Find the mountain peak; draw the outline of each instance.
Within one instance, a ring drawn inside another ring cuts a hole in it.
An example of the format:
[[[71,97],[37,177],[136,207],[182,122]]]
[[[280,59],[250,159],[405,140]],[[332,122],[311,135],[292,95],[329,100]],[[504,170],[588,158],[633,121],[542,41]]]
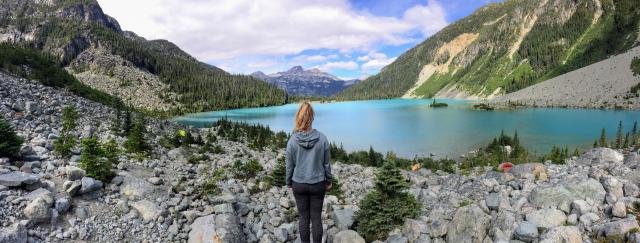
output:
[[[266,80],[268,77],[264,72],[260,71],[256,71],[249,75],[255,78],[261,79],[262,80]]]
[[[302,66],[296,65],[298,66],[295,66],[288,70],[287,72],[294,73],[299,73],[304,72],[304,70]]]

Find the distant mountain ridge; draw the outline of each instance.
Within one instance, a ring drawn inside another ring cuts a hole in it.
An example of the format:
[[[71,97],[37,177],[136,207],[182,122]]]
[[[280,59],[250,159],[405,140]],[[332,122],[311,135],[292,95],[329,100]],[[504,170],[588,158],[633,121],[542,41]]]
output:
[[[490,98],[510,93],[624,52],[639,44],[640,6],[636,0],[507,0],[503,2],[489,4],[480,8],[472,14],[449,25],[423,42],[399,56],[394,62],[386,66],[376,74],[336,95],[340,99],[420,98],[424,97],[478,99]]]
[[[166,40],[147,40],[129,31],[123,31],[117,21],[103,12],[96,0],[1,0],[0,5],[0,42],[10,43],[49,54],[59,60],[61,66],[81,82],[91,87],[119,98],[125,103],[136,108],[167,111],[178,113],[285,104],[288,98],[286,91],[246,75],[232,75],[221,69],[197,60],[174,44]]]
[[[303,96],[320,96],[324,97],[333,96],[338,93],[356,83],[360,80],[343,80],[331,74],[322,71],[316,68],[306,70],[300,66],[295,66],[286,71],[274,73],[268,75],[260,71],[255,72],[250,75],[256,78],[264,81],[287,91],[289,94]]]

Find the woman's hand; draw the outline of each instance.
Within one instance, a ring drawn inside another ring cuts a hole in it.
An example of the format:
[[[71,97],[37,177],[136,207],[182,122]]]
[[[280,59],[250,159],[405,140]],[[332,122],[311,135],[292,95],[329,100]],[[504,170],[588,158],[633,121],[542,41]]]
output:
[[[326,191],[327,191],[331,190],[332,186],[332,184],[330,181],[326,186]]]

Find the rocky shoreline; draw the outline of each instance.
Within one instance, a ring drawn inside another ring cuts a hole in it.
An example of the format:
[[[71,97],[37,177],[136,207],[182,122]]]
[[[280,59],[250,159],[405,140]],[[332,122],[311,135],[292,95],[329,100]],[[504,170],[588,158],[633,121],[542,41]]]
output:
[[[104,141],[113,138],[121,145],[126,140],[110,131],[110,120],[115,111],[100,104],[80,98],[66,91],[43,86],[37,82],[14,77],[0,73],[0,113],[25,140],[19,162],[0,157],[0,242],[299,242],[293,197],[286,187],[268,187],[264,181],[284,152],[280,149],[257,151],[246,143],[218,139],[216,143],[225,153],[200,152],[200,145],[191,145],[187,148],[167,149],[159,144],[163,136],[185,128],[168,121],[147,119],[148,140],[152,148],[147,157],[140,159],[133,154],[122,154],[113,169],[116,175],[112,181],[102,182],[86,176],[84,171],[78,168],[79,150],[69,159],[61,159],[53,155],[52,143],[60,135],[60,115],[65,106],[73,104],[81,115],[78,124],[78,137],[94,136]],[[609,242],[616,237],[640,243],[637,220],[640,191],[640,155],[636,152],[598,148],[567,160],[563,166],[548,163],[516,165],[509,173],[496,172],[491,168],[477,168],[468,176],[424,169],[402,172],[411,185],[410,191],[424,206],[420,217],[406,220],[404,224],[390,233],[385,242]],[[358,203],[373,187],[375,168],[336,162],[333,166],[334,173],[341,183],[342,197],[326,196],[323,214],[327,242],[365,242],[354,230],[353,213],[358,210]],[[218,195],[204,196],[198,191],[216,169],[231,164],[238,159],[256,159],[265,169],[254,178],[243,180],[225,178],[217,183],[221,190]],[[190,133],[204,136],[216,129],[191,129]],[[198,163],[191,163],[189,158],[203,156],[209,158]]]

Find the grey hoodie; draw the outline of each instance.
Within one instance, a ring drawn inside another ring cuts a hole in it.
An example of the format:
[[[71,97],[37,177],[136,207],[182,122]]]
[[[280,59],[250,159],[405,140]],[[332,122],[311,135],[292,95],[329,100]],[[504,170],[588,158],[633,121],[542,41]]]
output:
[[[293,182],[312,184],[324,181],[330,181],[332,177],[331,171],[329,145],[326,137],[321,133],[314,129],[308,133],[300,132],[294,132],[288,142],[286,150],[286,183],[289,187]]]

